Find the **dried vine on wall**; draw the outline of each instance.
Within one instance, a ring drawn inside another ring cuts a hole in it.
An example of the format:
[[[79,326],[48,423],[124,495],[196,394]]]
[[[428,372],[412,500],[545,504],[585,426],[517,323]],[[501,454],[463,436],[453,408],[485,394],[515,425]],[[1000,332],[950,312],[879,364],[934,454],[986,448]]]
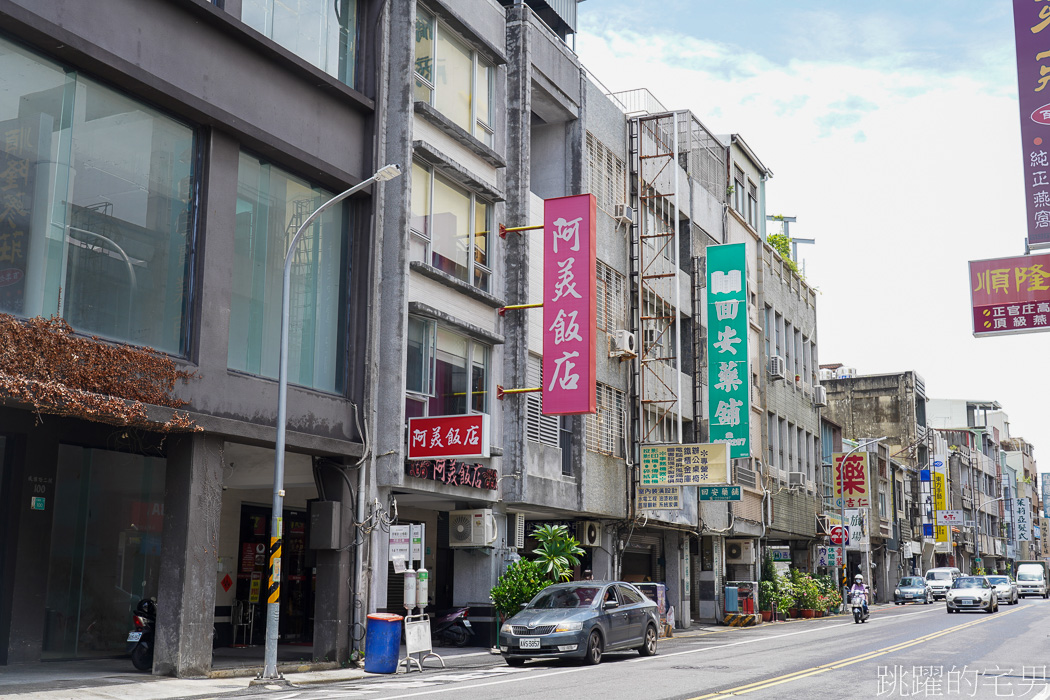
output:
[[[197,373],[180,370],[170,358],[152,348],[110,344],[95,337],[87,338],[76,334],[66,321],[58,317],[23,319],[0,313],[0,399],[11,398],[31,405],[38,413],[76,417],[119,426],[137,426],[168,432],[201,430],[190,418],[188,413],[174,411],[171,419],[164,422],[149,418],[147,405],[178,408],[187,404],[173,395],[176,381],[197,378]]]

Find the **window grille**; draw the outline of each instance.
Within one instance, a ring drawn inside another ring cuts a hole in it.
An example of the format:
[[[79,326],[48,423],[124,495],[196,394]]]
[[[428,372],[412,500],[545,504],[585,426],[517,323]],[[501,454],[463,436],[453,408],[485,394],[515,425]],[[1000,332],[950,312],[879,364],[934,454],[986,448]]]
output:
[[[625,393],[602,383],[597,383],[597,413],[586,416],[586,446],[588,450],[616,457],[623,457],[623,440],[625,432],[624,411],[626,404],[626,397]]]
[[[526,394],[526,436],[528,440],[541,443],[553,447],[559,447],[559,416],[542,414],[542,392],[531,392]],[[528,359],[527,376],[527,384],[531,387],[543,386],[541,357],[531,354]]]
[[[612,215],[614,205],[626,202],[626,167],[624,162],[606,146],[589,132],[586,137],[588,161],[589,190],[595,196],[597,207]]]
[[[618,329],[626,329],[626,277],[604,263],[598,260],[597,265],[597,328],[611,333]]]

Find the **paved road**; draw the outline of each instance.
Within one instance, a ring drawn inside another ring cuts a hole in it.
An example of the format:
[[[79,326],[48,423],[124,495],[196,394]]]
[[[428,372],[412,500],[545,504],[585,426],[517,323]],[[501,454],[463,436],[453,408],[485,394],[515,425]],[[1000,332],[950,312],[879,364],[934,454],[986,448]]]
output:
[[[946,614],[944,604],[878,607],[868,622],[859,626],[843,616],[742,629],[717,628],[662,641],[657,657],[643,658],[634,653],[607,655],[599,667],[585,667],[559,662],[532,662],[521,668],[508,668],[499,658],[483,654],[459,661],[463,666],[445,671],[428,670],[423,674],[371,677],[360,681],[266,692],[267,700],[290,700],[446,698],[450,700],[505,698],[596,700],[644,699],[707,700],[743,696],[751,698],[924,698],[1007,697],[1041,700],[1050,699],[1050,601],[1028,599],[1015,606],[1003,606],[998,613]],[[237,693],[242,698],[264,691]]]

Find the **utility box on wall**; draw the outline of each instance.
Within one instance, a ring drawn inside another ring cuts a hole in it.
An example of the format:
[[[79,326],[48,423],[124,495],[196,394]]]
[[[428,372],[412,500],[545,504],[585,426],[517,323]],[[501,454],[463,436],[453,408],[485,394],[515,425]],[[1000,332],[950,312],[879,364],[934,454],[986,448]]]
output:
[[[308,503],[309,521],[310,525],[308,545],[310,549],[323,550],[334,550],[340,548],[341,503],[337,501],[327,501],[313,500]]]

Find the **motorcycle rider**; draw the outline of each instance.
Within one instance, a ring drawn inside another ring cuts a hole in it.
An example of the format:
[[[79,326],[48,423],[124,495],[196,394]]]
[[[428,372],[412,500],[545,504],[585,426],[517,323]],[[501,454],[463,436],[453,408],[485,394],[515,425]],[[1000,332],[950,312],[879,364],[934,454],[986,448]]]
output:
[[[859,593],[863,595],[863,606],[864,614],[868,615],[868,601],[869,591],[861,574],[857,574],[854,578],[854,583],[850,590],[850,598],[855,593]]]

